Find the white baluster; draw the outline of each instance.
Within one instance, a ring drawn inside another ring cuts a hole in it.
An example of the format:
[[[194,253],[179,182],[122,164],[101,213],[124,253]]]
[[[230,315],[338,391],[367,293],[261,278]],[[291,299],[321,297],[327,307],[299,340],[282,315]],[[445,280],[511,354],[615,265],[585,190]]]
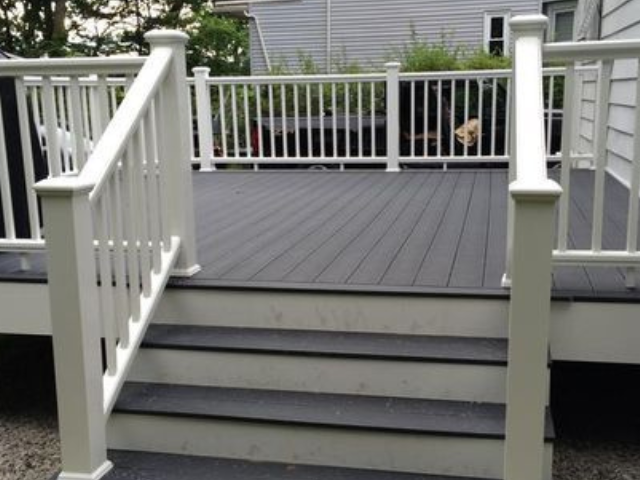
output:
[[[208,83],[209,71],[209,67],[197,67],[193,69],[195,81],[196,107],[197,114],[198,142],[200,161],[200,171],[205,172],[215,171],[215,166],[213,163],[213,140],[210,89]]]
[[[387,123],[387,172],[397,172],[400,170],[399,165],[400,116],[399,115],[399,74],[400,64],[395,62],[390,62],[385,65],[386,71],[386,83],[387,87],[386,91]]]
[[[35,181],[34,164],[31,133],[31,126],[28,111],[26,92],[23,79],[18,76],[15,81],[20,138],[22,150],[25,181],[31,238],[36,239],[41,239],[41,229],[40,216],[36,194],[33,188]],[[6,175],[1,175],[1,178],[8,179]],[[4,129],[0,128],[1,134],[4,134]]]

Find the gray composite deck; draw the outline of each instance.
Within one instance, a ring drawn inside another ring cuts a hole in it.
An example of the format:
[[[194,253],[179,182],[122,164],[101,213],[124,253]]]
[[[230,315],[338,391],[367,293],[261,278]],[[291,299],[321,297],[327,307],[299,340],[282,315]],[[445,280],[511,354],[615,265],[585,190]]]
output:
[[[457,171],[406,171],[400,174],[377,172],[269,172],[194,174],[198,250],[202,271],[191,279],[173,281],[173,285],[208,286],[228,286],[399,291],[485,295],[504,295],[499,283],[504,269],[507,195],[507,173],[503,170],[461,170]],[[559,267],[554,272],[554,289],[557,294],[589,298],[613,298],[640,299],[640,292],[627,290],[624,285],[624,272],[615,268],[577,268]],[[572,176],[570,247],[587,248],[591,233],[591,195],[593,173],[578,170]],[[604,248],[623,248],[625,244],[628,192],[612,178],[607,178]],[[42,278],[45,270],[44,261],[36,259],[32,273],[19,273],[16,255],[0,255],[0,278]]]

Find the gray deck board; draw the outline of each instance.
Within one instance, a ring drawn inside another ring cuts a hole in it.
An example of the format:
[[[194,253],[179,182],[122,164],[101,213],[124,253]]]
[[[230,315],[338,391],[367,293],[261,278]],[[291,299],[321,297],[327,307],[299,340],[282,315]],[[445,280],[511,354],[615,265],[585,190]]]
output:
[[[394,221],[407,211],[408,206],[412,199],[420,190],[427,177],[415,174],[403,188],[367,226],[355,237],[351,241],[317,278],[319,282],[338,283],[345,283],[351,275],[361,264],[367,255],[378,243],[393,225]]]
[[[411,180],[410,176],[399,176],[394,179],[382,179],[376,186],[378,193],[359,213],[354,219],[342,227],[314,252],[285,277],[286,281],[301,282],[314,281],[325,269],[357,236],[360,232],[370,224],[387,206],[389,202],[398,197],[404,188]]]
[[[349,278],[349,283],[360,284],[378,284],[415,228],[417,222],[429,205],[436,191],[436,187],[442,182],[442,174],[434,173],[427,176],[426,181],[415,194],[407,207],[393,222],[377,243],[365,256]]]
[[[427,208],[423,213],[411,234],[398,253],[382,280],[382,284],[401,286],[413,285],[421,265],[438,230],[447,207],[456,187],[461,174],[455,173],[444,176]]]
[[[449,282],[453,265],[467,217],[476,175],[470,172],[463,172],[448,206],[432,245],[424,259],[415,281],[416,285],[446,287]]]
[[[423,170],[391,174],[380,172],[223,172],[194,174],[194,196],[196,212],[198,253],[202,271],[191,279],[175,280],[173,284],[251,286],[376,290],[495,295],[505,294],[499,285],[505,266],[507,193],[507,172],[503,170],[452,170],[447,172]],[[553,288],[560,294],[586,298],[620,298],[640,300],[640,292],[625,289],[623,269],[594,267],[556,267],[553,274]],[[572,248],[588,248],[591,242],[594,174],[589,171],[577,171],[572,173],[568,245]],[[603,247],[622,248],[626,245],[627,217],[629,198],[627,189],[608,175],[606,179]],[[42,254],[32,255],[32,271],[21,273],[17,254],[0,254],[0,279],[42,280],[46,278],[46,257]]]
[[[225,275],[225,278],[241,280],[258,276],[266,270],[266,280],[276,278],[272,276],[273,269],[280,270],[277,278],[281,278],[293,268],[297,258],[296,252],[307,253],[311,251],[309,242],[314,242],[318,246],[336,230],[328,227],[329,222],[336,223],[340,226],[346,224],[353,215],[365,204],[369,197],[363,195],[367,190],[368,183],[359,181],[348,189],[343,195],[331,197],[331,201],[316,215],[309,216],[297,225],[294,231],[289,234],[285,235],[237,265]],[[271,267],[270,272],[267,267]],[[290,252],[291,256],[287,256]]]
[[[455,287],[473,287],[478,288],[483,286],[486,258],[487,238],[489,223],[490,189],[491,183],[490,172],[476,174],[473,191],[453,266],[448,284]]]
[[[488,226],[487,237],[487,247],[485,251],[485,264],[483,282],[482,284],[484,288],[500,288],[502,276],[505,270],[506,252],[506,239],[507,219],[506,214],[508,197],[504,193],[508,187],[508,180],[504,172],[492,171],[490,179],[490,197]]]

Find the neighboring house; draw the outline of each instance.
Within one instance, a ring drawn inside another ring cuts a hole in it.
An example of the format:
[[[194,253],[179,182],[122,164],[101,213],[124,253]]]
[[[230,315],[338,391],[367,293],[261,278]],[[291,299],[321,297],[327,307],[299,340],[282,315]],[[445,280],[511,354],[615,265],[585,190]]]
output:
[[[551,20],[550,40],[572,40],[576,0],[563,1],[515,0],[450,1],[444,0],[372,0],[365,2],[350,0],[249,0],[244,2],[216,2],[220,12],[246,14],[251,21],[251,57],[252,73],[258,74],[269,70],[270,66],[285,65],[291,69],[297,66],[301,56],[311,57],[320,70],[329,71],[339,62],[357,62],[360,66],[378,68],[386,61],[398,57],[399,51],[415,35],[421,40],[438,43],[443,39],[453,47],[473,50],[481,48],[491,52],[510,54],[508,21],[511,16],[542,12],[549,15]]]

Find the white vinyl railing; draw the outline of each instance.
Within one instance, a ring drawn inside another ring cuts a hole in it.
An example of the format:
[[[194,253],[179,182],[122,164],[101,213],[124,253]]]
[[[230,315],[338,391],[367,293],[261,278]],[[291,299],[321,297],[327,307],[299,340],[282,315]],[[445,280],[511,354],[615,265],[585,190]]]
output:
[[[416,73],[400,73],[397,64],[390,63],[384,74],[241,77],[210,77],[208,68],[194,68],[195,78],[187,79],[191,92],[187,124],[192,128],[190,157],[205,172],[224,164],[248,164],[257,169],[262,165],[326,165],[370,167],[385,166],[388,171],[397,171],[403,166],[453,165],[457,164],[502,165],[510,159],[509,134],[511,127],[511,70]],[[13,202],[16,186],[11,175],[0,175],[0,199],[4,229],[0,227],[0,251],[28,251],[45,249],[38,201],[32,190],[33,183],[42,178],[78,174],[131,86],[142,59],[108,60],[109,69],[84,60],[71,73],[54,60],[50,69],[39,73],[33,64],[15,79],[23,150],[24,192],[27,215],[17,213]],[[571,137],[569,153],[573,163],[579,160],[591,166],[592,156],[589,149],[578,150],[576,120],[567,123],[562,119],[582,115],[582,103],[564,101],[563,90],[566,68],[546,68],[544,72],[544,94],[546,153],[549,160],[558,162],[560,155],[560,134]],[[576,81],[581,75],[597,73],[598,67],[571,68]],[[0,148],[0,173],[7,170],[6,149]],[[28,215],[29,227],[19,224]]]
[[[628,205],[626,223],[626,242],[623,248],[610,244],[606,245],[602,239],[615,233],[607,231],[604,219],[606,209],[605,180],[608,169],[608,138],[614,61],[627,58],[637,64],[640,57],[640,41],[634,40],[621,41],[545,44],[544,51],[545,59],[566,62],[570,77],[564,96],[571,96],[576,84],[573,80],[576,62],[595,61],[599,62],[599,81],[597,85],[594,145],[594,179],[591,218],[591,232],[589,245],[580,244],[569,236],[569,224],[572,220],[570,200],[571,182],[571,172],[574,165],[573,159],[568,147],[563,147],[560,181],[564,192],[559,206],[557,244],[553,253],[554,265],[590,265],[628,268],[627,279],[627,286],[631,288],[636,286],[635,269],[640,266],[640,252],[638,252],[638,238],[640,177],[640,108],[635,108],[634,144],[629,186]],[[636,105],[640,105],[640,77],[636,81]],[[571,104],[565,107],[565,118],[575,119],[570,110]],[[577,128],[572,123],[565,125],[567,134]]]
[[[135,77],[131,74],[124,74],[120,77],[101,75],[74,78],[58,76],[49,79],[35,76],[24,78],[25,95],[29,98],[33,121],[36,127],[41,148],[49,162],[55,162],[55,169],[67,173],[77,173],[88,157],[101,135],[105,125],[113,116]],[[45,119],[49,113],[45,106],[50,102],[49,97],[53,99],[50,110],[54,120],[55,130],[46,127]],[[49,155],[48,145],[58,145],[59,154]]]
[[[144,61],[143,57],[142,58],[96,59],[6,60],[0,61],[0,71],[9,82],[3,82],[3,97],[0,101],[0,193],[2,218],[0,233],[0,251],[17,251],[24,252],[44,249],[42,222],[39,203],[33,187],[38,180],[76,174],[82,169],[116,110],[126,91]],[[5,136],[5,128],[10,134]]]
[[[244,77],[209,77],[209,68],[194,68],[194,77],[188,80],[192,89],[191,107],[194,113],[193,160],[204,171],[214,170],[217,164],[248,164],[257,169],[261,165],[302,165],[309,164],[370,166],[386,165],[388,171],[397,171],[401,165],[506,163],[510,159],[509,146],[511,87],[512,71],[504,70],[416,73],[400,73],[398,63],[388,63],[384,73],[348,75],[311,75]],[[547,158],[559,160],[562,127],[564,68],[545,68],[545,129]],[[572,151],[574,157],[590,162],[591,151],[578,152],[572,131]],[[578,67],[580,74],[596,71],[597,67]]]
[[[170,275],[191,275],[199,269],[196,263],[190,166],[184,159],[190,153],[184,47],[188,37],[180,32],[156,31],[145,35],[152,51],[116,109],[84,164],[79,164],[77,173],[53,177],[37,183],[35,187],[41,198],[48,256],[48,278],[62,454],[61,480],[98,479],[112,467],[106,456],[105,425]]]

